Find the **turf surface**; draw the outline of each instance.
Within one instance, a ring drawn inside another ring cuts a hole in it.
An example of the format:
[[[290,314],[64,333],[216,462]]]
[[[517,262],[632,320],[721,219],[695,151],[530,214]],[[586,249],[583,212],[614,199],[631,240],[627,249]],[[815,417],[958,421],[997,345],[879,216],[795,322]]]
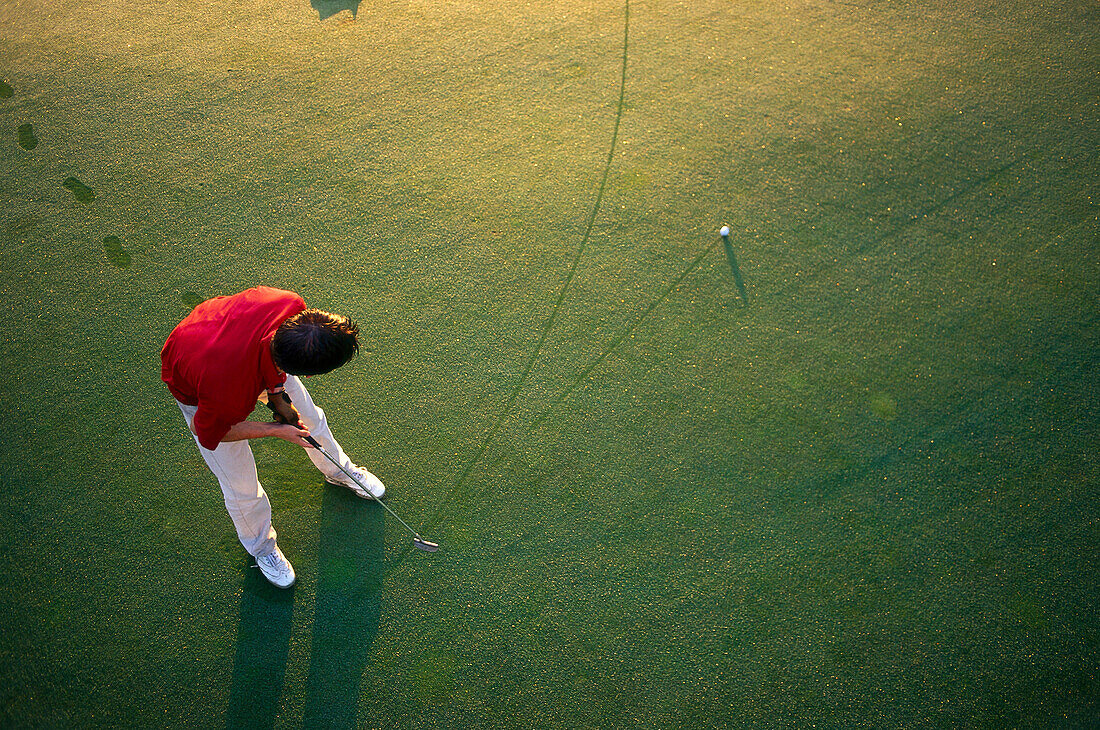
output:
[[[0,7],[0,236],[0,407],[5,435],[0,451],[0,680],[3,727],[794,727],[1093,726],[1100,718],[1098,671],[1098,192],[1100,13],[1095,3],[877,1],[488,3],[19,2]],[[283,442],[253,444],[284,548],[301,577],[291,593],[269,589],[249,563],[159,374],[159,345],[197,301],[262,283],[298,290],[311,305],[348,314],[364,326],[362,357],[309,385],[348,451],[387,481],[391,506],[443,549],[423,555],[378,507],[325,487],[302,454]]]

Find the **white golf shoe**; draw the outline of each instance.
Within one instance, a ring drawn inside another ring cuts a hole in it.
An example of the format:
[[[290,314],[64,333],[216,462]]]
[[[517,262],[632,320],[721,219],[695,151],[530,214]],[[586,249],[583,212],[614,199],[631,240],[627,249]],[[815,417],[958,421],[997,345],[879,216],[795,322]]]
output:
[[[279,588],[288,588],[295,583],[296,576],[293,568],[276,544],[274,551],[267,555],[256,557],[256,563],[261,572],[268,581]]]
[[[373,495],[374,499],[382,499],[387,489],[379,478],[364,468],[352,465],[349,470],[359,476],[358,482],[341,473],[335,476],[326,476],[326,482],[331,484],[348,488],[361,498],[368,499]],[[370,489],[369,495],[363,485]]]

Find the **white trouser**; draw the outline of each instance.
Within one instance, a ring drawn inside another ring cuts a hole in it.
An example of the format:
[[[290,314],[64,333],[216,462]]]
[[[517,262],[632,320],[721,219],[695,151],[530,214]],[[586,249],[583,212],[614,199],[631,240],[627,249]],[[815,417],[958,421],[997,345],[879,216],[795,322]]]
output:
[[[196,436],[196,443],[203,458],[219,482],[227,509],[243,546],[253,556],[266,555],[274,550],[276,543],[276,532],[272,526],[270,501],[259,482],[254,456],[247,440],[220,443],[215,450],[209,450],[200,445]],[[325,450],[349,469],[355,468],[331,433],[324,411],[314,403],[301,381],[296,376],[288,376],[285,387],[305,426]],[[343,477],[339,469],[314,449],[307,449],[307,454],[316,467],[327,477]],[[183,413],[189,429],[198,407],[177,402]]]

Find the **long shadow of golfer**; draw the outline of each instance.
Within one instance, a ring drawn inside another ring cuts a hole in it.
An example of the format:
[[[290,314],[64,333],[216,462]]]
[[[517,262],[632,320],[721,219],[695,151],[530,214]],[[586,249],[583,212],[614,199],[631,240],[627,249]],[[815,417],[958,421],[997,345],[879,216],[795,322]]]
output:
[[[381,608],[384,543],[384,511],[377,504],[365,502],[347,490],[328,486],[324,491],[316,607],[303,727],[356,728],[359,691],[370,648],[377,633]]]
[[[378,505],[365,502],[347,490],[326,486],[323,491],[315,615],[303,727],[356,728],[359,687],[370,649],[378,629],[383,568],[384,512]],[[255,568],[247,567],[245,573],[226,728],[272,728],[278,716],[288,656],[295,589],[283,590],[271,586]]]
[[[263,578],[259,570],[254,568],[252,558],[247,558],[236,643],[236,650],[225,728],[272,728],[277,715],[287,661],[295,591],[275,588]]]

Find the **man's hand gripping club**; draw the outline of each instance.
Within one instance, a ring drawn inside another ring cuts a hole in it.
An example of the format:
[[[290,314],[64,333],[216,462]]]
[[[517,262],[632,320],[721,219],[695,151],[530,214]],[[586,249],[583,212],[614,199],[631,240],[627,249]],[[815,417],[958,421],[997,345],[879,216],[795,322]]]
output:
[[[270,393],[266,403],[267,407],[272,410],[274,421],[291,427],[296,430],[292,432],[280,433],[279,437],[305,448],[313,448],[310,444],[304,440],[310,436],[289,396],[285,391]]]

